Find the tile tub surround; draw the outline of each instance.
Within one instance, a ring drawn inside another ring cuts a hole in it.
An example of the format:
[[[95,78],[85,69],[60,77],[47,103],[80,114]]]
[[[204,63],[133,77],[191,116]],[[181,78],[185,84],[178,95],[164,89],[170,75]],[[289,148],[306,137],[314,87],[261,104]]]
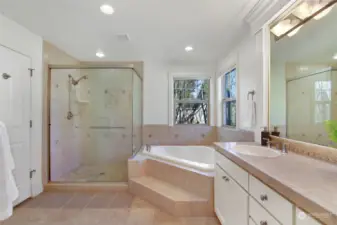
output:
[[[196,218],[186,217],[174,217],[162,211],[158,208],[143,200],[126,192],[111,192],[107,193],[95,192],[45,192],[35,198],[27,201],[16,208],[12,217],[5,221],[0,221],[0,225],[78,225],[132,225],[221,225],[215,217],[200,217]]]
[[[128,164],[129,166],[129,191],[132,193],[145,199],[169,213],[176,216],[207,216],[214,217],[213,199],[214,197],[213,189],[214,178],[210,174],[209,176],[203,175],[168,164],[138,156],[136,156],[136,159],[130,159]]]
[[[254,132],[234,129],[222,127],[217,127],[198,125],[177,125],[173,126],[163,125],[144,125],[143,130],[143,144],[158,145],[211,145],[217,141],[254,141]]]
[[[254,135],[255,135],[253,131],[237,130],[239,129],[223,127],[218,127],[217,130],[217,140],[220,142],[229,142],[227,141],[236,142],[254,142]]]
[[[216,129],[215,127],[199,125],[178,125],[174,126],[162,125],[144,125],[143,130],[143,144],[158,145],[210,145],[216,141]]]
[[[274,136],[271,136],[273,141],[274,141],[282,143],[286,143],[290,146],[289,150],[295,153],[306,156],[321,160],[326,162],[336,164],[337,166],[337,150],[336,148],[328,147],[320,145],[309,143],[304,142],[290,139],[282,138]]]
[[[249,156],[236,153],[232,148],[238,144],[243,144],[247,145],[247,143],[215,143],[214,146],[217,151],[263,182],[264,183],[300,208],[309,213],[313,217],[325,224],[330,225],[337,225],[337,165],[332,164],[311,158],[302,156],[291,152],[287,154],[274,158],[268,158]]]

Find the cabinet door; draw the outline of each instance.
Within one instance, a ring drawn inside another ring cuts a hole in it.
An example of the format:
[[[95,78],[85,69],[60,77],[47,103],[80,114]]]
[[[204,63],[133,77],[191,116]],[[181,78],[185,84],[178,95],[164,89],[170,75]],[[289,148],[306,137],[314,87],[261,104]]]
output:
[[[216,169],[215,184],[215,210],[218,217],[222,224],[223,225],[248,225],[248,195],[243,188],[238,185],[232,178],[217,165]]]
[[[304,212],[297,208],[296,211],[296,225],[319,225],[322,223],[319,223],[319,222],[315,220]]]
[[[225,203],[226,205],[225,193],[227,190],[226,184],[223,178],[225,175],[224,171],[217,165],[216,167],[216,171],[214,189],[214,204],[215,204],[214,208],[217,215],[222,224],[225,224]]]
[[[230,179],[224,181],[227,183],[228,188],[225,194],[226,203],[225,208],[226,224],[224,225],[248,225],[248,205],[249,197],[247,192],[231,178],[228,178]]]

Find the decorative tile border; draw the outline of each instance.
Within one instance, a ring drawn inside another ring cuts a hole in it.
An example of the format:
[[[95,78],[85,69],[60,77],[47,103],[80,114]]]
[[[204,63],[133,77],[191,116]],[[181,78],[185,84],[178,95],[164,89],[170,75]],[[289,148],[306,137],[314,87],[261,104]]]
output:
[[[330,163],[337,164],[337,149],[325,146],[309,143],[294,140],[290,139],[282,138],[274,136],[271,136],[273,141],[282,143],[286,143],[290,146],[289,150],[295,153],[306,156],[321,160]]]

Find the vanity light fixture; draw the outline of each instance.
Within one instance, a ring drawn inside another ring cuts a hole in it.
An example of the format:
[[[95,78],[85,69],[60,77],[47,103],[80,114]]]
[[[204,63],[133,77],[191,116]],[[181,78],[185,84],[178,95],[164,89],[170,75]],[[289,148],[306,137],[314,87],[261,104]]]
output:
[[[189,52],[194,50],[195,49],[191,46],[186,46],[185,49],[186,52]]]
[[[104,4],[100,6],[100,8],[101,12],[107,15],[112,15],[114,12],[114,10],[112,6],[107,4]]]
[[[337,52],[333,57],[334,60],[337,60]]]
[[[104,52],[103,52],[100,50],[99,49],[96,53],[96,56],[99,58],[104,58],[105,56]]]
[[[292,37],[293,36],[301,29],[303,25],[301,25],[301,26],[292,31],[293,32],[288,33],[288,37]]]
[[[337,2],[337,0],[331,0],[327,3],[321,0],[305,0],[283,19],[277,23],[272,26],[270,30],[275,35],[276,42],[286,36],[292,37],[301,29],[303,25],[312,19],[318,20],[322,18],[328,14],[332,9]]]

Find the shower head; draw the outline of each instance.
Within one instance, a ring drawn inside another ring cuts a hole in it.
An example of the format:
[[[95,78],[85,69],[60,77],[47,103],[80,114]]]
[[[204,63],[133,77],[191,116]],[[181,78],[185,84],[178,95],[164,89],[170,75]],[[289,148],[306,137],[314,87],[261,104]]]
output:
[[[72,83],[75,87],[81,80],[85,79],[87,79],[89,78],[85,75],[76,80],[73,78],[72,79]]]

